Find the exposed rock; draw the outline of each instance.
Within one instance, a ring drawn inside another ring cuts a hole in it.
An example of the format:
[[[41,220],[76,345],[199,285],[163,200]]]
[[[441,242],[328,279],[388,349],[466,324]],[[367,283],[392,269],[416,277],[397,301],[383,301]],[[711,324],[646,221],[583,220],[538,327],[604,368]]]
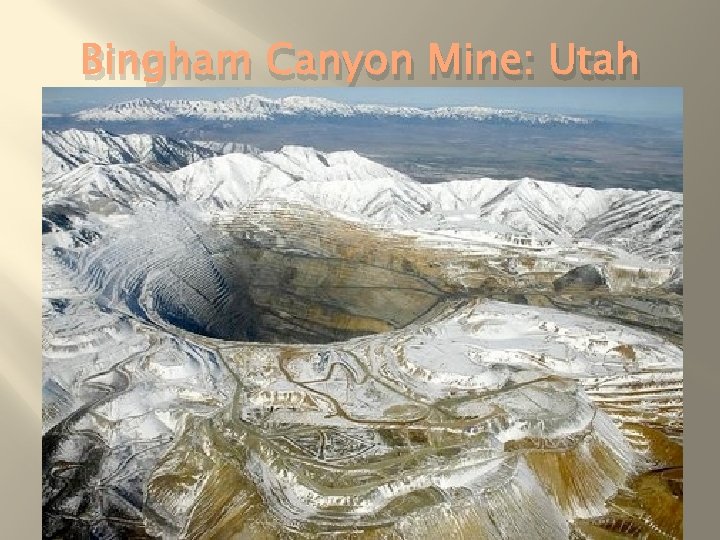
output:
[[[575,291],[593,291],[602,288],[607,289],[607,282],[603,273],[602,269],[595,265],[584,265],[571,270],[553,282],[554,288],[556,292]]]
[[[662,286],[676,277],[682,248],[668,228],[657,252],[635,252],[576,234],[600,218],[596,211],[627,197],[650,212],[655,195],[551,187],[543,183],[482,180],[467,185],[425,186],[352,153],[324,154],[296,147],[272,154],[212,157],[168,173],[138,162],[71,164],[64,174],[45,176],[43,252],[43,521],[45,537],[280,538],[436,538],[444,536],[502,538],[552,538],[633,531],[679,536],[682,516],[681,478],[683,418],[683,367],[682,338],[682,298]],[[629,233],[646,229],[635,216],[612,221]]]

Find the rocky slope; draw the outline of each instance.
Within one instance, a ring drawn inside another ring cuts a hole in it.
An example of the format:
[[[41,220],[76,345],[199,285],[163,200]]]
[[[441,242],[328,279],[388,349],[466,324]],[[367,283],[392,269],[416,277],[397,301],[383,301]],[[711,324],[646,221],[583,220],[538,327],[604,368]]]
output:
[[[42,131],[42,158],[44,178],[68,172],[83,164],[119,164],[136,163],[152,169],[163,170],[174,170],[198,160],[228,153],[253,151],[248,145],[197,141],[182,141],[158,135],[141,134],[118,136],[104,130],[86,131],[72,129],[61,131]]]
[[[43,447],[44,531],[46,537],[275,538],[436,538],[450,533],[459,537],[532,538],[682,536],[682,396],[682,194],[578,188],[532,180],[508,181],[487,179],[426,185],[351,152],[326,153],[290,146],[277,152],[229,153],[211,145],[73,131],[48,134],[43,197]],[[223,155],[203,156],[200,147]]]
[[[43,169],[47,171],[44,189],[46,205],[68,200],[88,206],[109,204],[130,207],[141,201],[193,201],[210,211],[231,211],[251,201],[266,198],[297,202],[380,225],[417,230],[489,231],[526,234],[536,239],[594,241],[640,254],[649,261],[680,262],[682,251],[682,194],[673,192],[583,188],[529,179],[510,181],[487,179],[421,184],[398,172],[371,161],[351,151],[326,153],[303,147],[285,147],[277,152],[241,154],[235,153],[203,159],[198,156],[200,147],[211,153],[207,146],[146,136],[115,136],[98,141],[99,134],[71,131],[47,134]],[[175,156],[172,161],[159,159],[156,143],[169,149],[161,154]],[[163,163],[166,169],[181,160],[191,164],[165,172],[156,164]],[[88,149],[80,159],[72,148],[76,143]],[[56,179],[57,171],[69,171]],[[69,148],[64,155],[59,148]],[[232,146],[222,150],[232,152]]]

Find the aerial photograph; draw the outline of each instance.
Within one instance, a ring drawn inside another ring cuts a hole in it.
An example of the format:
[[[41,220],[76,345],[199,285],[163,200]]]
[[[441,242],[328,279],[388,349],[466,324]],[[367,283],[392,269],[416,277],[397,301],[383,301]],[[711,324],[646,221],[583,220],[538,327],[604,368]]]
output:
[[[683,91],[674,87],[260,88],[45,88],[42,103],[42,506],[44,539],[382,540],[542,540],[679,539],[683,537]]]

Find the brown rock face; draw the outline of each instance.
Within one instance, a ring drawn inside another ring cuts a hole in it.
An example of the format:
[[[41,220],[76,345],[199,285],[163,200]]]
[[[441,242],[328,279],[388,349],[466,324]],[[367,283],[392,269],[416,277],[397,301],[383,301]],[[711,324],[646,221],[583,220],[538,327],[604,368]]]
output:
[[[74,265],[98,291],[92,300],[67,305],[68,318],[53,319],[46,352],[64,361],[78,355],[83,374],[87,352],[115,362],[82,381],[85,403],[45,435],[47,536],[80,535],[85,525],[66,519],[65,508],[76,501],[95,512],[93,520],[109,509],[127,524],[121,533],[176,538],[360,539],[527,538],[682,537],[682,387],[681,350],[657,334],[670,334],[683,301],[664,289],[636,291],[632,271],[624,271],[622,286],[555,287],[560,276],[578,277],[568,262],[545,259],[529,245],[513,245],[476,252],[425,245],[419,237],[355,223],[302,207],[266,207],[259,203],[208,222],[181,222],[140,241],[133,235],[92,246]],[[62,415],[64,403],[61,393],[46,409],[47,418]],[[113,496],[100,499],[86,487],[90,478]],[[84,326],[72,324],[74,310],[80,310]],[[654,320],[656,335],[638,329]],[[132,507],[123,493],[134,494]]]

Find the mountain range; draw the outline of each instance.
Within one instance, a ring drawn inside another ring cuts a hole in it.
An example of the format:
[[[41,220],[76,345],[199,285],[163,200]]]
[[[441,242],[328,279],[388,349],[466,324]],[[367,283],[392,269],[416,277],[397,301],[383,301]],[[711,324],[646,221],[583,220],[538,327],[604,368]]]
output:
[[[43,534],[45,538],[396,538],[553,538],[628,537],[682,538],[682,444],[683,430],[682,269],[683,195],[679,192],[584,188],[538,179],[468,178],[425,183],[352,150],[327,152],[290,144],[268,152],[243,144],[71,129],[43,132],[42,303]]]
[[[424,184],[351,151],[323,152],[308,147],[286,146],[277,151],[262,152],[242,144],[187,141],[152,135],[116,135],[99,129],[93,132],[69,130],[43,133],[44,200],[46,205],[68,204],[88,208],[131,209],[142,202],[193,202],[211,212],[231,212],[254,200],[267,199],[300,203],[376,225],[407,230],[453,231],[455,238],[482,231],[526,235],[555,242],[590,241],[617,247],[651,261],[678,264],[682,261],[683,235],[683,193],[656,190],[644,191],[616,188],[599,190],[531,179],[509,180],[482,178]]]
[[[530,124],[589,124],[592,120],[575,116],[529,112],[478,106],[448,106],[428,108],[374,104],[347,104],[320,97],[294,96],[273,99],[257,95],[248,95],[220,100],[152,99],[143,98],[80,110],[72,115],[79,121],[159,121],[188,118],[223,121],[271,120],[291,117],[314,118],[387,117],[414,119],[461,119],[485,122],[504,122]]]

